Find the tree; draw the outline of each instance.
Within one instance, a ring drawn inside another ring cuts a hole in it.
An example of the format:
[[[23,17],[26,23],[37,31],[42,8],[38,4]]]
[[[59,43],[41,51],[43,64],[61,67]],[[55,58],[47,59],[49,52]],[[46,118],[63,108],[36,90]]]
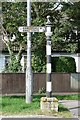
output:
[[[55,50],[59,51],[58,50],[59,47],[60,52],[62,50],[63,52],[63,50],[71,52],[75,52],[77,51],[78,43],[76,43],[76,38],[74,37],[75,38],[71,40],[74,42],[70,42],[72,41],[68,39],[67,36],[68,35],[70,34],[73,29],[74,31],[74,29],[76,26],[79,30],[80,28],[80,23],[79,25],[80,21],[80,2],[76,2],[72,4],[68,3],[61,3],[63,6],[61,10],[59,11],[60,15],[59,14],[58,18],[55,19],[55,25],[54,32],[54,36],[52,37],[54,45],[53,43],[53,51]],[[66,36],[66,40],[65,38]],[[58,47],[57,46],[58,44]]]
[[[31,9],[32,15],[32,23],[30,23],[34,26],[44,26],[46,21],[46,16],[49,15],[51,16],[52,26],[53,35],[52,38],[52,52],[57,51],[63,51],[72,52],[76,52],[77,47],[77,43],[72,43],[68,42],[68,38],[66,41],[65,38],[65,37],[69,31],[75,27],[73,26],[78,26],[79,29],[79,22],[80,14],[79,6],[80,2],[72,4],[70,3],[60,2],[62,3],[51,2],[45,3],[37,2],[33,2],[32,5],[32,11]],[[3,18],[4,20],[3,25],[8,35],[10,35],[11,31],[13,34],[15,31],[16,35],[16,39],[14,43],[14,46],[18,46],[19,50],[21,45],[21,52],[23,48],[23,47],[26,43],[26,34],[22,34],[18,32],[18,27],[23,25],[24,27],[26,24],[26,3],[3,3]],[[45,50],[46,39],[44,33],[32,33],[32,52],[33,58],[32,63],[32,67],[34,71],[38,71],[40,72],[44,70],[46,64],[45,59],[46,59],[45,56],[46,53]],[[36,62],[35,64],[35,60],[37,60]],[[77,16],[78,20],[76,18]]]
[[[7,70],[10,72],[17,72],[21,71],[21,66],[20,62],[22,57],[22,53],[24,49],[25,51],[25,47],[26,39],[25,35],[18,32],[18,28],[21,24],[25,25],[26,23],[26,12],[25,14],[26,3],[3,3],[2,5],[3,19],[3,23],[2,28],[3,34],[4,38],[3,36],[3,41],[6,45],[9,52],[10,58],[9,64]],[[15,56],[14,52],[17,48],[18,54],[17,52],[17,56]],[[15,36],[11,36],[12,34],[14,35],[15,33],[16,37],[13,41],[12,38]]]
[[[73,58],[67,57],[60,57],[58,58],[57,56],[56,58],[52,58],[52,62],[53,60],[52,65],[52,71],[55,72],[55,71],[58,72],[68,72],[71,73],[69,72],[73,73],[76,72],[76,67],[75,60]]]
[[[32,66],[34,71],[36,72],[36,69],[38,72],[45,71],[46,59],[45,54],[46,56],[46,50],[45,52],[46,48],[46,38],[44,33],[34,33],[33,38],[32,37],[33,41],[32,45],[33,59]],[[57,15],[56,9],[60,4],[60,3],[55,6],[56,3],[33,3],[32,5],[32,9],[34,14],[32,14],[32,25],[37,26],[45,26],[46,20],[47,15],[51,15],[52,17],[51,16],[51,21],[53,21],[54,17],[53,19],[53,14],[56,15]],[[35,61],[36,59],[36,63]],[[53,25],[54,27],[54,24]]]
[[[52,15],[51,16],[52,24],[53,37],[52,35],[52,52],[57,51],[75,52],[76,52],[77,48],[77,43],[74,42],[72,43],[69,41],[65,39],[66,35],[70,32],[70,30],[74,29],[73,24],[71,20],[72,20],[71,11],[73,11],[74,6],[75,8],[75,2],[74,4],[68,3],[62,2],[64,3],[58,3],[56,6],[56,3],[50,3],[46,4],[38,3],[33,3],[33,12],[34,10],[35,14],[33,14],[33,25],[40,25],[42,26],[46,20],[47,19],[45,19],[48,14]],[[35,33],[34,37],[33,38],[33,51],[35,51],[35,55],[38,56],[39,56],[38,58],[40,58],[40,54],[40,53],[44,56],[45,54],[45,43],[46,45],[45,36],[42,34],[40,34],[40,35]],[[39,60],[36,64],[34,60],[35,65],[33,65],[33,66],[35,70],[36,72],[36,70],[35,66],[39,66]],[[44,40],[44,42],[43,49],[41,50],[44,52],[39,51],[42,49],[37,49],[41,47],[43,43]],[[45,61],[44,57],[40,60]],[[76,9],[78,4],[78,2],[76,5]],[[42,63],[43,67],[45,66]],[[40,65],[39,70],[41,67]],[[67,59],[65,58],[64,58],[65,60]],[[57,8],[59,7],[60,9]],[[61,9],[60,7],[61,5]],[[43,41],[42,39],[43,37]],[[42,40],[42,44],[41,42]],[[38,51],[38,55],[37,53]],[[44,64],[46,64],[45,62]],[[77,13],[77,10],[76,11]],[[76,22],[77,24],[77,21]],[[40,44],[40,47],[39,46]]]

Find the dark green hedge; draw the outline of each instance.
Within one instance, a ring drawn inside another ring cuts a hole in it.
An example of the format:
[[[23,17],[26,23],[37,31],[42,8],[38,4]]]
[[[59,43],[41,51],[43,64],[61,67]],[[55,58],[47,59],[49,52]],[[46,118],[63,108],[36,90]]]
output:
[[[76,72],[76,67],[75,60],[73,58],[67,57],[54,57],[56,58],[52,58],[52,72],[72,72],[70,73]]]

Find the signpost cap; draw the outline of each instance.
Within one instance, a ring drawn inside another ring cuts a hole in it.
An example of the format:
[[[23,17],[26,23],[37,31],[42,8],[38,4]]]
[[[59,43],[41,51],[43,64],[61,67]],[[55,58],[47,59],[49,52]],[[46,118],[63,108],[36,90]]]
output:
[[[50,14],[49,16],[48,14],[47,19],[46,25],[52,25],[52,23],[50,21]]]
[[[48,15],[47,18],[48,20],[50,17],[50,15]]]

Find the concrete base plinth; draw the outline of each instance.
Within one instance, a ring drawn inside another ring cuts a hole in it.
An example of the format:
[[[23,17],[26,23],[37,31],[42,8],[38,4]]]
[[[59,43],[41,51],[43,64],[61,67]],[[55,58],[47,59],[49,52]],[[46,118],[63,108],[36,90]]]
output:
[[[42,111],[47,110],[53,110],[57,112],[58,112],[58,99],[54,97],[49,98],[45,97],[42,97],[40,103],[40,108]]]

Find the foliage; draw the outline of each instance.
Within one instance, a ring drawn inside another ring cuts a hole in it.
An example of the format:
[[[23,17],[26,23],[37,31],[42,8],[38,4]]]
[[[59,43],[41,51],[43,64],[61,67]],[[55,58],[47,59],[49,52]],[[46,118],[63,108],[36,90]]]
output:
[[[45,62],[45,46],[46,42],[45,44],[44,34],[42,34],[38,33],[40,34],[36,33],[32,36],[32,41],[33,39],[32,44],[32,56],[33,54],[32,59],[32,68],[34,72],[40,72],[45,71],[44,67],[46,63]],[[42,40],[42,38],[43,38],[43,39]]]
[[[22,67],[19,61],[17,60],[15,55],[12,55],[11,62],[10,61],[6,67],[4,72],[13,72],[11,73],[16,72],[21,72],[22,68]]]
[[[57,58],[54,58],[53,62],[54,60],[53,64],[54,63],[52,67],[54,67],[52,69],[54,70],[52,71],[61,72],[76,72],[76,68],[74,59],[69,57],[61,57]]]
[[[63,51],[72,52],[76,52],[77,48],[77,43],[70,43],[67,38],[66,40],[65,37],[76,25],[79,29],[80,27],[80,2],[74,2],[72,5],[69,1],[68,3],[64,2],[57,3],[55,2],[50,2],[46,3],[40,2],[33,2],[32,5],[31,11],[32,19],[31,24],[34,26],[44,26],[46,22],[46,18],[48,14],[49,15],[51,16],[52,28],[53,35],[52,36],[52,52],[57,51]],[[22,50],[25,50],[24,46],[26,46],[26,35],[25,33],[21,33],[18,31],[18,27],[21,26],[25,26],[26,24],[26,3],[24,2],[19,2],[15,3],[3,3],[3,25],[9,37],[11,33],[16,33],[16,40],[14,41],[14,45],[11,46],[17,46],[20,54],[19,55],[20,57],[22,54]],[[46,55],[45,49],[46,51],[45,43],[46,45],[46,39],[44,33],[32,33],[32,56],[33,54],[32,61],[32,67],[34,72],[40,72],[45,71],[45,67],[46,63],[45,58],[46,60],[45,53]],[[59,59],[60,63],[63,63],[60,61],[66,61],[66,59],[64,60]],[[59,67],[57,67],[57,71],[61,71]],[[19,60],[18,63],[20,63],[21,57],[17,60]],[[67,68],[69,71],[73,71],[73,69],[71,70],[68,68]],[[62,70],[64,71],[64,66],[62,66],[63,68]],[[13,52],[12,48],[11,51]],[[72,40],[75,41],[75,40],[76,39]],[[15,63],[17,63],[16,61]],[[67,65],[69,65],[68,63]],[[15,69],[15,66],[14,67]]]
[[[25,48],[26,38],[26,36],[18,31],[18,27],[22,25],[26,25],[26,3],[5,3],[7,2],[3,3],[2,4],[3,19],[3,23],[2,27],[4,38],[3,40],[6,45],[9,52],[10,58],[9,64],[8,65],[6,71],[11,72],[17,72],[21,71],[21,66],[20,62],[21,60],[22,52]],[[12,34],[15,34],[16,36],[15,40],[13,41],[11,41]],[[15,57],[14,53],[17,49],[17,57]],[[5,36],[7,36],[7,40],[6,42]]]
[[[79,10],[79,6],[78,6],[78,12],[77,12],[77,5],[80,4],[80,2],[79,3],[73,3],[72,5],[71,3],[59,3],[56,5],[56,3],[48,3],[48,4],[42,4],[42,3],[33,3],[34,5],[33,5],[34,13],[32,17],[33,17],[33,20],[32,23],[33,25],[44,25],[46,21],[45,17],[49,14],[49,15],[51,15],[51,22],[52,22],[52,31],[53,31],[53,35],[52,35],[52,52],[54,52],[54,51],[60,51],[61,52],[62,51],[70,52],[73,53],[77,51],[77,47],[79,47],[77,46],[77,43],[75,43],[75,39],[73,43],[70,43],[67,38],[67,40],[65,40],[65,37],[67,34],[72,29],[74,29],[75,26],[78,26],[79,27],[79,24],[77,24],[77,21],[72,16],[75,16],[76,14],[77,13],[77,15],[80,15],[79,12],[80,10]],[[75,70],[76,68],[75,68],[75,63],[74,62],[73,59],[71,59],[70,60],[68,58],[64,58],[64,60],[62,58],[59,59],[58,62],[56,61],[56,68],[55,68],[55,72],[61,71],[60,72],[75,72]],[[39,51],[39,54],[36,55],[36,52],[35,53],[36,56],[39,55],[39,58],[41,59],[41,62],[43,59],[42,58],[40,58],[40,52],[41,54],[45,55],[45,52],[44,52],[45,50],[43,50],[41,53],[40,48],[43,44],[46,44],[45,38],[46,39],[43,35],[43,34],[40,34],[40,37],[37,36],[33,38],[33,45],[37,47],[33,47],[33,51],[36,50],[36,48],[39,48],[37,49],[37,53]],[[43,44],[41,42],[40,47],[38,45],[40,43],[40,41],[42,41],[42,39],[39,38],[43,38],[43,41],[45,41]],[[76,5],[76,10],[74,15],[74,12],[71,12],[74,11],[74,9]],[[61,9],[58,9],[58,6],[62,5]],[[74,24],[74,22],[71,21],[73,18],[76,24]],[[39,65],[39,62],[36,62],[36,65]],[[43,64],[41,64],[42,66],[38,67],[40,68],[43,67]],[[34,71],[36,69],[36,66],[34,67]],[[41,49],[44,49],[45,47],[44,48],[41,48]],[[69,64],[71,67],[68,66]],[[60,61],[60,64],[59,64],[59,61]],[[38,40],[39,42],[37,43]],[[52,64],[54,64],[54,62]],[[69,61],[70,63],[68,63]],[[63,65],[65,63],[65,65]],[[59,66],[57,64],[59,64]],[[35,6],[35,9],[34,6]],[[67,65],[67,68],[66,65]],[[55,7],[55,6],[57,6]],[[42,9],[42,8],[44,8]],[[34,41],[34,40],[36,40]],[[43,53],[44,52],[44,54]],[[44,60],[46,60],[44,59]],[[67,63],[66,62],[67,61]],[[60,64],[62,64],[60,65]],[[72,66],[74,66],[72,67]],[[36,19],[35,18],[36,18]],[[78,19],[79,20],[79,19]],[[37,46],[36,45],[37,45]],[[45,45],[44,45],[45,46]],[[61,68],[60,68],[61,67]],[[66,67],[66,68],[65,67]]]
[[[74,3],[71,5],[68,3],[62,3],[63,6],[60,12],[59,13],[58,17],[56,17],[54,21],[55,23],[54,31],[54,35],[52,37],[52,50],[54,51],[58,50],[56,51],[62,51],[73,52],[73,53],[77,51],[77,43],[74,42],[76,42],[75,38],[71,44],[70,41],[71,43],[71,39],[69,42],[67,37],[65,40],[65,38],[70,31],[74,29],[74,27],[78,26],[76,27],[80,28],[80,23],[79,25],[77,21],[80,21],[79,15],[80,10],[78,4],[79,6],[80,2],[76,2],[78,3]],[[75,17],[76,13],[77,14],[76,18],[78,19],[75,19]],[[75,6],[76,8],[74,11]],[[78,5],[78,9],[77,7]]]
[[[39,89],[38,93],[41,94],[45,93],[46,91],[44,87],[40,88],[42,89]]]
[[[34,72],[38,72],[42,71],[42,65],[41,67],[42,63],[42,62],[39,56],[33,56],[32,61],[32,68]]]

